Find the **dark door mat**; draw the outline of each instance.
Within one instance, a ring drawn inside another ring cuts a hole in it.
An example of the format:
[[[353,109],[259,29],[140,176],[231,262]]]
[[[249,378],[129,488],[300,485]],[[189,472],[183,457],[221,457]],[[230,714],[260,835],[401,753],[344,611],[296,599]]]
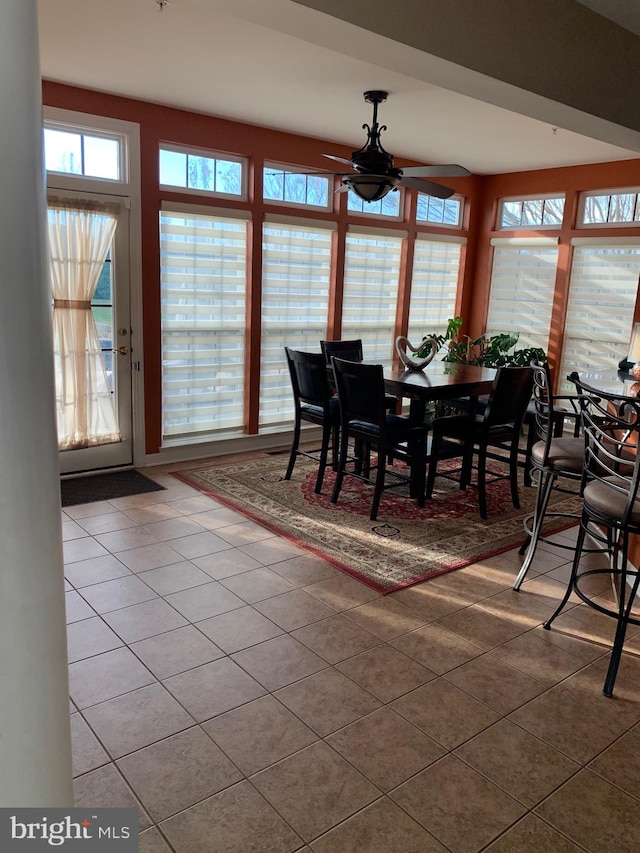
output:
[[[61,480],[61,503],[62,507],[92,502],[106,500],[165,489],[164,487],[135,470],[120,471]]]

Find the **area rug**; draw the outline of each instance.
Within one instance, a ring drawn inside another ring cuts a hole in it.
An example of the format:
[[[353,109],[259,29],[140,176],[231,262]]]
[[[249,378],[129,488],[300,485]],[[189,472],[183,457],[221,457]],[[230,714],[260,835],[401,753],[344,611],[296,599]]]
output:
[[[523,487],[520,491],[521,509],[516,511],[512,506],[508,481],[497,481],[487,487],[488,520],[480,519],[475,488],[460,491],[456,484],[443,478],[437,478],[432,500],[421,509],[414,500],[393,491],[383,493],[378,519],[374,522],[369,519],[373,488],[353,478],[345,478],[338,504],[330,504],[335,474],[327,470],[321,494],[314,494],[317,465],[301,456],[297,461],[291,481],[283,480],[288,456],[275,455],[231,464],[209,464],[173,475],[323,558],[378,591],[388,593],[469,564],[520,545],[524,538],[522,520],[534,508],[536,489]],[[554,494],[550,510],[576,513],[580,507],[579,500],[570,496]],[[546,524],[545,533],[565,528],[572,523],[563,518]]]
[[[62,507],[92,502],[106,500],[164,489],[164,487],[135,470],[125,470],[61,480],[61,503]]]

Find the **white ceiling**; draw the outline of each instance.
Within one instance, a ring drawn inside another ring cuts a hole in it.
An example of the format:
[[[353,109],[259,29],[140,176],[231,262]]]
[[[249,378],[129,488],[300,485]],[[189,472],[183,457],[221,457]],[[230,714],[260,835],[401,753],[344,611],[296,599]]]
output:
[[[623,147],[563,129],[561,107],[556,109],[552,125],[424,81],[416,76],[390,69],[409,68],[411,63],[397,62],[387,44],[380,65],[355,56],[372,52],[352,49],[349,29],[309,35],[308,27],[297,24],[308,11],[285,0],[173,0],[162,13],[154,0],[38,0],[42,73],[44,78],[334,141],[358,148],[366,141],[361,125],[371,119],[371,109],[361,96],[366,89],[384,89],[392,94],[380,108],[379,120],[390,128],[383,135],[383,145],[397,156],[428,163],[459,162],[477,174],[489,174],[640,157],[640,147]],[[640,3],[636,0],[579,0],[591,8],[640,34]]]

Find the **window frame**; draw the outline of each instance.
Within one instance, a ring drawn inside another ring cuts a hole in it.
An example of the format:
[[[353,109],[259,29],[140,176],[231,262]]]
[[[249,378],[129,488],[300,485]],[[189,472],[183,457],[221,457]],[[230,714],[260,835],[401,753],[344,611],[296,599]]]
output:
[[[203,198],[217,198],[227,200],[242,201],[246,202],[248,198],[248,158],[235,154],[215,150],[177,144],[161,140],[158,146],[158,181],[159,189],[163,192],[170,192],[197,196]],[[241,192],[237,194],[220,192],[216,190],[208,190],[162,183],[160,176],[160,155],[162,151],[184,154],[187,158],[191,156],[218,161],[223,161],[240,164],[241,170]]]
[[[416,204],[415,223],[421,227],[448,228],[462,230],[463,224],[464,211],[466,199],[465,197],[456,193],[448,199],[442,199],[444,205],[448,201],[455,201],[459,202],[459,213],[457,223],[453,224],[444,222],[438,222],[427,219],[418,218],[418,208]],[[431,198],[428,193],[417,191],[418,199],[422,196]]]
[[[559,223],[545,224],[541,223],[510,225],[506,225],[502,224],[505,203],[519,202],[523,204],[528,201],[542,201],[544,206],[545,200],[551,200],[562,199],[563,203],[563,219],[565,211],[564,204],[566,204],[566,192],[560,193],[550,193],[514,196],[500,197],[498,202],[495,226],[495,231],[505,231],[510,232],[518,230],[540,230],[549,231],[560,230],[562,226],[562,218]]]
[[[349,194],[353,191],[349,190],[346,194],[345,205],[346,212],[349,217],[366,217],[374,221],[384,221],[397,223],[403,221],[404,202],[405,198],[403,187],[398,187],[395,191],[398,195],[399,199],[398,204],[398,214],[393,216],[364,209],[359,211],[349,209],[348,200]],[[371,204],[359,199],[363,204]],[[383,199],[378,200],[381,203]],[[358,199],[359,197],[354,193]]]
[[[301,166],[294,166],[273,161],[264,161],[262,171],[262,197],[264,204],[275,205],[280,207],[307,210],[311,210],[329,212],[333,211],[333,199],[335,184],[335,179],[327,175],[318,174],[317,177],[327,179],[327,201],[326,205],[318,205],[305,202],[299,202],[282,199],[277,199],[267,198],[264,193],[264,172],[271,170],[285,174],[294,174],[305,175],[307,178],[315,176],[313,172],[307,170]]]
[[[639,186],[608,188],[582,191],[579,195],[578,207],[576,225],[576,230],[609,229],[636,227],[640,228],[640,184]],[[599,196],[608,196],[610,201],[612,196],[619,195],[627,195],[627,194],[636,196],[634,208],[634,217],[637,213],[638,217],[630,220],[612,222],[608,221],[592,223],[584,223],[584,217],[587,199]]]

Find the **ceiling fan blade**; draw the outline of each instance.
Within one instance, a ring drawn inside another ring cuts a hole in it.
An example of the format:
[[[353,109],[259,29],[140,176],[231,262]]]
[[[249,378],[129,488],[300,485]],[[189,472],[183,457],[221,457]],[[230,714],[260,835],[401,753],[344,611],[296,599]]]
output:
[[[430,165],[402,168],[403,176],[412,177],[441,177],[468,176],[471,174],[469,170],[457,164],[443,164],[439,165]]]
[[[349,166],[353,168],[353,164],[350,160],[334,155],[326,154],[326,152],[323,156],[344,164]]]
[[[304,175],[313,177],[314,176],[346,176],[352,174],[350,173],[331,171],[315,171],[303,172],[305,171],[287,172],[278,171],[274,172],[267,172],[264,174],[270,176],[291,175]]]
[[[341,186],[334,191],[334,194],[343,193],[348,192],[350,188],[348,184],[342,184]]]
[[[403,177],[399,181],[400,186],[408,187],[419,191],[437,198],[446,199],[452,196],[456,192],[452,189],[430,181],[415,177]]]

